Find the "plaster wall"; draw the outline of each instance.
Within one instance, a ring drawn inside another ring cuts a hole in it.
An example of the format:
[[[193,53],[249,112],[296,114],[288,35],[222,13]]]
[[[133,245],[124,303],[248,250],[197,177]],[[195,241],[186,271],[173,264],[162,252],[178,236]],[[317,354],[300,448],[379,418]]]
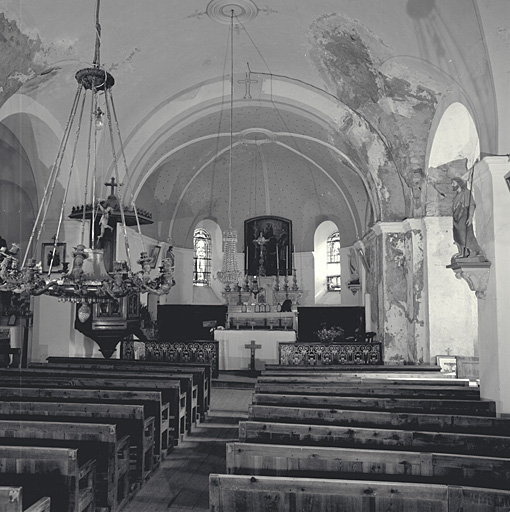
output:
[[[426,276],[426,285],[428,289],[428,311],[430,338],[430,362],[435,364],[437,355],[443,355],[449,352],[453,355],[472,356],[478,355],[477,346],[478,333],[477,304],[474,294],[469,288],[465,281],[456,279],[453,271],[445,267],[450,264],[450,259],[457,251],[456,247],[453,242],[453,229],[451,217],[424,217]]]
[[[295,254],[295,262],[297,278],[297,283],[299,287],[303,292],[302,298],[300,300],[300,305],[311,305],[315,304],[314,299],[314,281],[315,277],[314,268],[315,264],[314,259],[314,254],[311,250],[310,252],[299,252]]]
[[[478,328],[480,348],[480,381],[482,398],[495,400],[498,414],[510,415],[510,373],[507,368],[510,360],[510,342],[508,336],[510,329],[510,316],[507,311],[510,300],[510,288],[508,284],[508,255],[510,251],[510,191],[504,184],[505,175],[510,173],[510,164],[507,157],[504,157],[487,157],[475,167],[474,190],[477,207],[475,218],[482,229],[477,229],[477,238],[488,260],[492,263],[489,274],[486,298],[478,300]]]

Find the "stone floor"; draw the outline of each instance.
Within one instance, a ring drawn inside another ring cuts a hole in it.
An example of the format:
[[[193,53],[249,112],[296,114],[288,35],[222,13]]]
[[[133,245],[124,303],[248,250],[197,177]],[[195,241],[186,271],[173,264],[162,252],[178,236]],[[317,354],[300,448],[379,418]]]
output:
[[[225,473],[225,443],[238,439],[238,421],[247,418],[248,407],[251,403],[254,388],[236,389],[236,383],[241,383],[238,387],[243,387],[250,382],[250,377],[236,376],[221,376],[213,385],[210,410],[207,420],[200,425],[165,458],[160,467],[124,510],[126,512],[190,512],[205,512],[209,510],[208,489],[208,478],[210,473]]]

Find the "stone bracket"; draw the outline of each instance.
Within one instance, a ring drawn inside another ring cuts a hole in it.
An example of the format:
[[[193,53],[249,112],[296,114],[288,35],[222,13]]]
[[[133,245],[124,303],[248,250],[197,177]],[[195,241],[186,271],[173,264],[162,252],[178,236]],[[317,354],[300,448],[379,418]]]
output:
[[[353,294],[354,295],[358,294],[357,293],[361,288],[361,284],[358,282],[350,282],[346,285]]]
[[[487,261],[462,261],[467,260],[471,258],[462,258],[456,259],[452,258],[451,265],[446,266],[455,272],[456,279],[463,279],[467,282],[470,289],[475,292],[476,297],[479,299],[485,299],[489,277],[491,262]]]

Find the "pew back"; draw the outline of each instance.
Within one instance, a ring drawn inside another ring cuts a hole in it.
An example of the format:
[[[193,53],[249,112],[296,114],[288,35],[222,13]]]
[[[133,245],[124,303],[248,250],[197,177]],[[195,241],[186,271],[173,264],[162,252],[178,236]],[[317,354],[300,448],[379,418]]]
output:
[[[50,496],[54,510],[72,512],[92,512],[94,505],[94,485],[95,461],[90,459],[80,459],[78,449],[51,447],[0,446],[0,479],[8,485],[19,485],[23,487],[23,493],[29,502],[34,502],[42,497]]]
[[[494,489],[508,489],[508,481],[510,474],[510,458],[481,457],[470,455],[444,454],[420,452],[380,450],[364,450],[345,448],[275,445],[244,443],[227,443],[226,464],[228,474],[248,474],[252,475],[333,478],[377,479],[389,481],[458,485],[468,485]]]
[[[510,419],[506,418],[445,414],[439,414],[373,411],[367,410],[344,410],[298,407],[285,407],[258,405],[250,405],[248,416],[249,420],[291,423],[307,423],[324,425],[351,426],[381,428],[397,428],[407,430],[414,430],[438,432],[451,432],[501,436],[510,437]]]
[[[336,512],[340,511],[379,512],[386,512],[390,510],[410,512],[490,512],[504,512],[510,508],[510,491],[454,486],[407,483],[301,478],[210,474],[209,499],[211,512],[289,512],[305,510],[309,512]]]

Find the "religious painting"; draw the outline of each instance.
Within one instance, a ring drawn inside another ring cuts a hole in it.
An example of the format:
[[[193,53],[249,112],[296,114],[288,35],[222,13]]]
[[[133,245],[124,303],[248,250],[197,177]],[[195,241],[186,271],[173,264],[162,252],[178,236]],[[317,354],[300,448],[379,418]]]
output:
[[[292,275],[293,264],[292,225],[291,221],[284,218],[272,216],[261,216],[245,220],[245,238],[244,242],[245,260],[245,273],[252,276],[261,276]]]
[[[42,253],[41,257],[42,269],[43,273],[47,273],[51,268],[51,272],[62,272],[64,268],[65,259],[66,253],[66,243],[57,243],[56,245],[53,243],[42,243]]]

